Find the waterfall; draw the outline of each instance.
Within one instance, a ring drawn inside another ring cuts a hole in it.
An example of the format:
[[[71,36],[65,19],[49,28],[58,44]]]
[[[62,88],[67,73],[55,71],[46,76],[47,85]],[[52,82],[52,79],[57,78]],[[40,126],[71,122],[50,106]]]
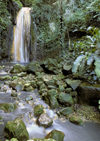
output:
[[[25,7],[23,7],[19,12],[17,15],[16,22],[16,24],[14,28],[14,36],[12,48],[12,53],[14,62],[19,62],[24,63],[29,62],[29,55],[30,39],[30,35],[31,19],[30,12],[31,8]]]
[[[35,17],[33,22],[34,28],[35,37],[34,48],[34,61],[38,60],[37,59],[37,26],[35,21]]]

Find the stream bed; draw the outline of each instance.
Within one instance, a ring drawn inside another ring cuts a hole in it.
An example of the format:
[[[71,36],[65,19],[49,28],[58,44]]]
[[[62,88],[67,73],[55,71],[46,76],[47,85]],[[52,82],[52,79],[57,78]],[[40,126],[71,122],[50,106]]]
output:
[[[8,113],[6,113],[2,110],[0,110],[0,116],[4,117],[3,118],[3,121],[0,122],[0,139],[3,141],[5,141],[4,136],[4,127],[6,122],[10,120],[13,120],[18,117],[22,118],[26,125],[30,138],[44,138],[48,132],[49,133],[51,130],[55,129],[64,132],[65,136],[64,141],[80,141],[81,138],[81,141],[99,141],[100,139],[100,124],[87,122],[82,126],[78,126],[73,124],[66,120],[59,118],[58,117],[55,112],[56,111],[51,110],[49,106],[42,100],[38,94],[37,90],[33,91],[35,92],[21,92],[17,98],[12,97],[10,93],[8,93],[0,92],[0,103],[17,103],[18,107],[17,108],[14,112]],[[45,107],[45,111],[52,119],[53,117],[53,125],[50,127],[46,129],[43,127],[38,126],[36,123],[36,119],[34,116],[33,108],[35,104],[36,105],[37,105],[40,104],[44,106]],[[29,101],[27,101],[29,97],[32,97],[33,99]]]

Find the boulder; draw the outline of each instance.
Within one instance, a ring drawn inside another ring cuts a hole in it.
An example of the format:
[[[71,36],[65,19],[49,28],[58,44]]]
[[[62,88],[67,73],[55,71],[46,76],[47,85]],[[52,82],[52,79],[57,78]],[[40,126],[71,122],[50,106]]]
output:
[[[53,122],[53,120],[47,115],[49,114],[43,113],[45,114],[41,114],[37,121],[39,125],[45,127],[46,128],[51,126]]]
[[[34,115],[37,116],[41,116],[39,115],[43,114],[44,110],[44,107],[41,105],[36,105],[34,108]]]
[[[56,90],[54,89],[52,89],[48,91],[48,96],[47,94],[49,101],[50,107],[52,108],[56,108],[60,105],[59,104],[57,100],[57,95],[58,95]]]
[[[82,103],[86,103],[92,105],[97,105],[98,103],[99,98],[100,100],[100,84],[94,84],[92,85],[88,83],[82,83],[79,87],[77,91],[78,93],[79,102]]]
[[[55,139],[57,141],[64,141],[64,136],[65,136],[63,132],[57,130],[53,130],[45,137],[46,139],[50,138]]]
[[[16,104],[10,103],[1,103],[0,105],[0,109],[3,110],[5,111],[3,112],[12,112],[17,108]]]
[[[24,91],[26,91],[30,92],[34,90],[33,86],[32,88],[30,81],[28,84],[28,81],[25,85],[24,83]]]
[[[60,93],[58,99],[60,103],[65,105],[68,106],[72,105],[73,104],[73,100],[71,95],[66,93],[62,93],[64,92]]]
[[[81,81],[79,80],[66,79],[65,82],[74,90],[76,90],[79,86],[81,83]]]
[[[29,139],[29,137],[28,133],[26,129],[26,127],[24,123],[21,119],[17,118],[19,119],[12,120],[14,121],[9,121],[6,123],[4,131],[5,135],[5,136],[7,139],[14,138],[18,139],[20,141],[25,141]]]
[[[20,73],[25,71],[25,67],[19,64],[15,64],[17,65],[14,65],[12,69],[11,68],[10,73]]]
[[[74,115],[70,117],[69,120],[71,122],[78,125],[82,125],[83,124],[83,120],[78,117]]]
[[[67,117],[74,112],[73,108],[71,107],[66,107],[60,110],[60,112],[61,114]]]

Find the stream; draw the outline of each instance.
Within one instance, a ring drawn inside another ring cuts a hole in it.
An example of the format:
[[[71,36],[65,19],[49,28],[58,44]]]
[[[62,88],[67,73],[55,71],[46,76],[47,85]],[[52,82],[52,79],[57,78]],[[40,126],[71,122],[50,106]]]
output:
[[[55,129],[59,130],[65,133],[65,136],[64,141],[80,141],[81,138],[81,141],[99,141],[100,139],[100,124],[87,122],[82,126],[78,126],[73,124],[66,120],[59,118],[58,117],[55,112],[56,111],[50,110],[50,107],[42,100],[38,94],[37,90],[33,91],[35,92],[21,92],[17,98],[12,97],[10,93],[8,93],[0,92],[0,103],[17,103],[18,107],[14,112],[8,113],[3,112],[5,111],[0,110],[0,116],[4,117],[3,118],[3,123],[1,120],[0,125],[0,138],[2,141],[6,140],[4,138],[4,133],[3,135],[5,123],[10,120],[13,120],[18,117],[22,118],[24,122],[26,125],[30,138],[44,138],[48,132],[49,133],[51,130]],[[42,104],[45,108],[45,112],[52,118],[53,118],[53,125],[50,127],[46,129],[42,127],[39,127],[36,123],[36,119],[34,116],[33,107],[38,104]],[[33,99],[28,101],[29,96],[30,97],[34,98]]]

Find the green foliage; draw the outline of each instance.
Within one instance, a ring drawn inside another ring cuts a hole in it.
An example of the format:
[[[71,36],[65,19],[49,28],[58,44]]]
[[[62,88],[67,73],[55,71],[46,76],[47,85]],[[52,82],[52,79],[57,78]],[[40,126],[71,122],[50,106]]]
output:
[[[23,5],[22,4],[20,1],[21,0],[11,0],[14,2],[18,5],[19,8],[22,8]]]
[[[10,18],[11,20],[11,15],[9,13],[7,9],[7,0],[6,1],[0,0],[0,33],[3,29],[4,31],[8,26],[9,25],[11,24]]]
[[[52,48],[59,47],[60,45],[60,39],[59,41],[60,35],[60,23],[59,19],[58,10],[56,5],[51,5],[44,2],[42,1],[44,0],[35,0],[32,7],[32,15],[34,22],[34,26],[35,30],[36,30],[38,31],[34,31],[36,34],[37,41],[39,45],[40,48],[44,47],[45,51],[47,48],[47,50]],[[35,27],[35,23],[37,28],[37,30]]]

